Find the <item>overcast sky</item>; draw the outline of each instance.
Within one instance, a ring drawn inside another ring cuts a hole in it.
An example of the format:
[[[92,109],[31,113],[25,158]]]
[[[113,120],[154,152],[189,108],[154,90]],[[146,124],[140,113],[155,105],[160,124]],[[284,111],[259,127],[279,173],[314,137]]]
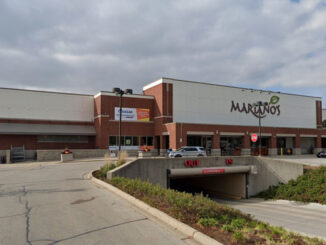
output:
[[[139,93],[144,85],[161,77],[167,77],[220,84],[320,96],[326,101],[326,8],[325,1],[313,0],[244,0],[166,0],[162,1],[128,0],[71,0],[67,1],[27,0],[0,0],[0,87],[26,88],[72,92],[95,93],[101,90],[110,90],[114,87],[132,88]]]

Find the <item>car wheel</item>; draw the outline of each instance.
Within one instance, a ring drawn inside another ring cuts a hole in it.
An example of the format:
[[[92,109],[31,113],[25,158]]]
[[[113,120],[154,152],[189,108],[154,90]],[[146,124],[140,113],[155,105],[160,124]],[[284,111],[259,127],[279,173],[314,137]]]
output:
[[[183,157],[181,155],[177,155],[174,157]]]
[[[204,156],[201,154],[196,155],[199,157],[200,157]]]

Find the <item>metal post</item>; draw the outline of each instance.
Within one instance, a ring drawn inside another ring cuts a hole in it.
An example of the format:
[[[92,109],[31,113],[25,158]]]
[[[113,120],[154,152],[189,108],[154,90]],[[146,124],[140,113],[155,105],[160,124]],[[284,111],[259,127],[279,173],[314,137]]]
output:
[[[120,155],[121,147],[121,134],[122,122],[121,124],[122,118],[122,96],[123,94],[121,90],[120,95],[120,104],[119,119],[119,153]]]
[[[259,110],[259,156],[261,156],[261,114]]]

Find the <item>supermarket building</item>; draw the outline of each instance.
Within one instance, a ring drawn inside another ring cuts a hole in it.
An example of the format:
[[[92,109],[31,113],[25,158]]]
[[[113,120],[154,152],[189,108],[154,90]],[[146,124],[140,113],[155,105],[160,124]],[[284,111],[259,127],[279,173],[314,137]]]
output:
[[[292,154],[311,154],[326,148],[326,131],[323,127],[322,101],[320,97],[316,97],[234,87],[166,78],[162,78],[143,87],[143,94],[127,94],[123,96],[122,105],[122,148],[133,152],[145,147],[151,148],[153,152],[164,155],[167,149],[177,149],[183,146],[204,146],[210,155],[256,155],[258,151],[258,144],[250,141],[252,134],[258,133],[259,116],[261,117],[262,141],[262,151],[263,155]],[[73,149],[117,149],[119,130],[119,96],[112,92],[102,91],[95,95],[76,94],[27,90],[0,88],[0,151],[20,146],[30,151],[53,149],[62,149],[66,147]],[[253,106],[258,101],[263,101],[263,106]]]

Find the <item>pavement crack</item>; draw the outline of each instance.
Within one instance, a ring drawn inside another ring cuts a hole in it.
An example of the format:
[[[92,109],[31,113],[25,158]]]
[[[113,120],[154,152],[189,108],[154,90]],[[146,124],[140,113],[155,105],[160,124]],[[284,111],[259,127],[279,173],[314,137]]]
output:
[[[26,186],[23,186],[22,195],[19,196],[19,202],[25,206],[25,215],[26,223],[25,227],[26,231],[26,243],[30,245],[32,245],[32,243],[29,237],[30,237],[30,213],[32,209],[29,204],[28,200],[25,200],[24,204],[23,202],[22,198],[25,197],[26,197],[27,193]]]
[[[91,233],[104,230],[113,228],[115,227],[124,225],[137,222],[142,221],[148,220],[148,218],[142,218],[140,219],[128,221],[113,225],[100,228],[92,230],[82,233],[66,238],[55,241],[54,242],[49,244],[50,245],[52,245],[69,240],[82,236],[87,235]]]
[[[20,213],[22,214],[17,214],[5,216],[0,217],[0,219],[10,218],[24,215],[27,213]]]

